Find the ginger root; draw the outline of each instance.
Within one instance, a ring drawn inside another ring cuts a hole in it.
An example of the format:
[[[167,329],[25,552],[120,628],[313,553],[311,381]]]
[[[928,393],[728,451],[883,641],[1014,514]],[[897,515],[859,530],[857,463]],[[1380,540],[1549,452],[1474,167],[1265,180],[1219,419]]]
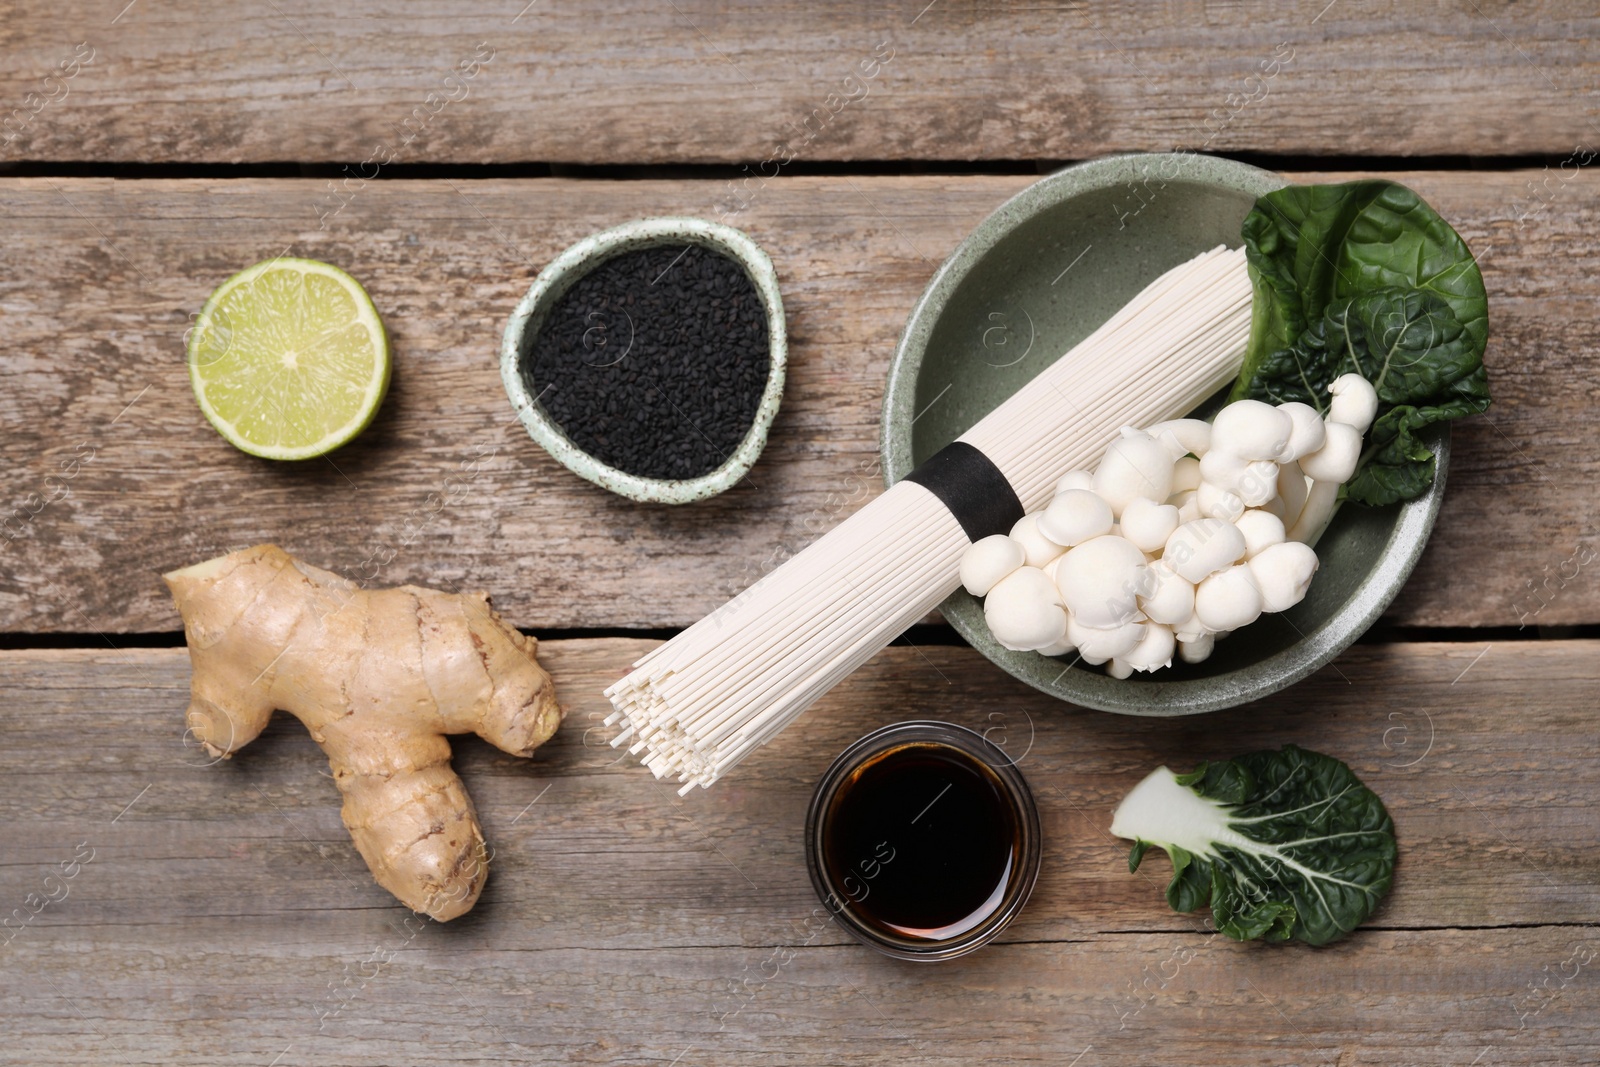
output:
[[[471,910],[487,877],[488,853],[472,802],[450,764],[449,734],[471,732],[510,754],[527,756],[554,733],[563,718],[550,678],[535,659],[537,642],[504,623],[490,607],[486,593],[450,594],[411,586],[367,591],[341,576],[304,564],[273,544],[249,548],[164,575],[184,622],[193,671],[188,728],[213,756],[228,757],[262,733],[275,708],[296,715],[323,748],[343,798],[342,819],[377,882],[410,908],[444,922]]]

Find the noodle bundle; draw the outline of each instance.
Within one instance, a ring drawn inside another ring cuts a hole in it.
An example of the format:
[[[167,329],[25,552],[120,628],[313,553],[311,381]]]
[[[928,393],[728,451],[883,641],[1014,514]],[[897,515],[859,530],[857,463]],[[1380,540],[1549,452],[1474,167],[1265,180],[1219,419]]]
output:
[[[1045,504],[1063,472],[1093,467],[1122,426],[1142,426],[1186,414],[1235,377],[1249,333],[1252,291],[1243,251],[1218,247],[1163,273],[1116,314],[934,458],[952,460],[942,466],[930,460],[727,604],[638,660],[632,672],[605,691],[616,709],[605,721],[621,728],[611,744],[627,744],[658,777],[685,783],[679,794],[708,786],[957,589],[960,557],[972,539],[1010,527],[973,530],[992,487],[1030,513]]]

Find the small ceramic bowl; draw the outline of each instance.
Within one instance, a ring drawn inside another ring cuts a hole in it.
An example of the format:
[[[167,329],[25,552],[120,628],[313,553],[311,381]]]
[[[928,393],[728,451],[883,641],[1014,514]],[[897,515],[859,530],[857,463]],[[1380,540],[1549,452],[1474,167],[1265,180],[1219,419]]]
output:
[[[779,409],[786,376],[786,325],[776,272],[768,255],[743,231],[711,221],[681,216],[636,220],[587,237],[566,249],[539,274],[511,316],[504,332],[500,363],[502,380],[513,407],[532,438],[572,472],[619,495],[643,502],[681,504],[708,498],[733,486],[750,470],[765,446],[769,428]],[[607,260],[624,253],[655,246],[697,244],[727,256],[742,266],[760,297],[767,317],[770,366],[766,385],[753,422],[739,445],[718,468],[692,479],[673,480],[642,477],[608,465],[576,446],[537,402],[537,387],[531,389],[523,366],[548,313],[572,284]]]
[[[884,410],[882,453],[886,482],[891,485],[962,433],[1087,335],[1160,273],[1217,244],[1240,246],[1240,225],[1257,197],[1285,184],[1270,172],[1221,158],[1176,153],[1109,157],[1070,167],[1037,182],[1001,206],[966,239],[940,268],[913,310],[892,363]],[[1056,659],[1004,649],[987,631],[981,602],[960,589],[940,606],[943,616],[982,654],[1022,681],[1074,704],[1132,715],[1175,716],[1233,707],[1285,688],[1332,661],[1377,620],[1401,589],[1422,553],[1442,500],[1449,455],[1448,424],[1424,438],[1438,458],[1431,490],[1413,502],[1385,508],[1344,507],[1316,546],[1321,565],[1304,600],[1287,613],[1269,614],[1217,644],[1211,659],[1118,680],[1068,657]]]

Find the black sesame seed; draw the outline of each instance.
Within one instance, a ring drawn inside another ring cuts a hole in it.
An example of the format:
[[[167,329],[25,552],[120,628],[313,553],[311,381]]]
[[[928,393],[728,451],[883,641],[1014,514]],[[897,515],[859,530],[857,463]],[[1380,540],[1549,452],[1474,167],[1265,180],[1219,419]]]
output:
[[[646,478],[694,478],[716,469],[731,456],[755,420],[770,369],[767,317],[755,286],[737,261],[699,245],[672,245],[625,253],[607,260],[573,284],[551,309],[521,365],[526,386],[574,444],[611,466]]]

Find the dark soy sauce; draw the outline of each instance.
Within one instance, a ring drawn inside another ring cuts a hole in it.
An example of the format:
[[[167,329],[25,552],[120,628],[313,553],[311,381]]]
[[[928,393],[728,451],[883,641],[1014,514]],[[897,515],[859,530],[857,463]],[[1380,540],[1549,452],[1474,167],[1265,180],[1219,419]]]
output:
[[[821,858],[840,904],[861,920],[903,938],[942,940],[957,937],[982,923],[1001,906],[1022,842],[1017,816],[998,776],[985,764],[957,748],[940,743],[916,742],[893,747],[871,758],[841,783],[822,819]]]

